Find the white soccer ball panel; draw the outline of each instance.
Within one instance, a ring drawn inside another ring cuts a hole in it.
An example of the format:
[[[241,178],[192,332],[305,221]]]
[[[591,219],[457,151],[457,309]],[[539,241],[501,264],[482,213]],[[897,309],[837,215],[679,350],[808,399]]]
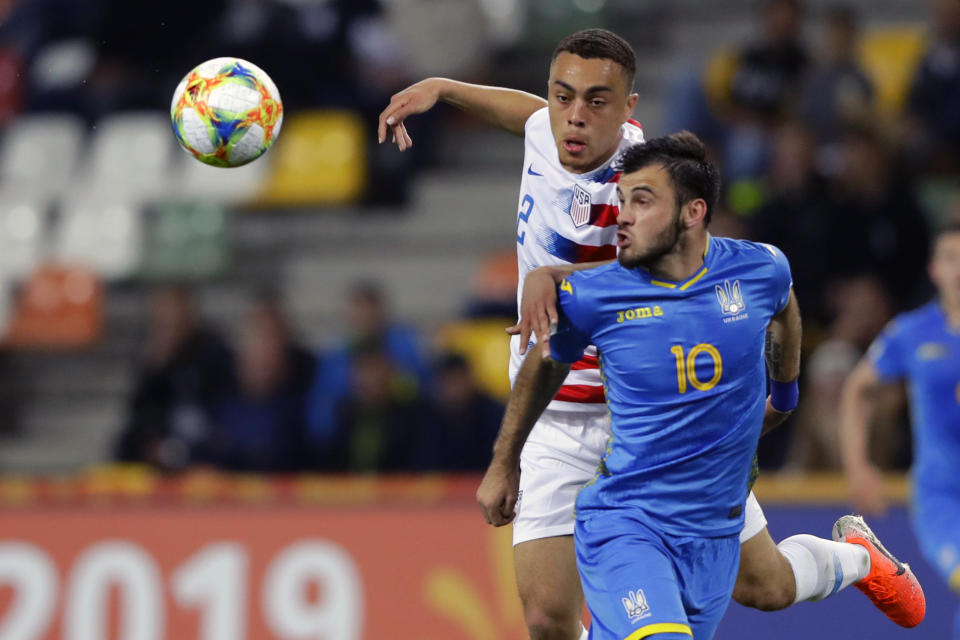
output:
[[[204,121],[194,109],[189,108],[185,108],[182,113],[183,131],[184,139],[191,148],[200,153],[205,154],[213,153],[216,148],[210,138],[207,127]]]
[[[212,78],[216,76],[223,67],[233,63],[237,59],[229,57],[219,57],[207,61],[196,67],[196,71],[202,78]]]
[[[232,83],[227,83],[216,87],[210,91],[208,102],[209,106],[215,109],[223,110],[239,114],[244,114],[251,110],[259,108],[261,98],[260,93],[252,88]]]
[[[254,159],[260,155],[263,150],[261,147],[264,141],[264,130],[259,124],[253,124],[240,139],[233,146],[228,155],[228,161],[233,165],[241,165]]]

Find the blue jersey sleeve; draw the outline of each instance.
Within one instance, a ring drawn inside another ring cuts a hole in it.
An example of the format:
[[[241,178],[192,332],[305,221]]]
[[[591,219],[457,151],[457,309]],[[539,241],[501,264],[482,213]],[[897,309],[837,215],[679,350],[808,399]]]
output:
[[[575,289],[579,289],[580,282],[572,276],[562,281],[558,288],[558,325],[556,333],[550,338],[550,351],[552,359],[566,363],[574,363],[582,357],[585,349],[591,344],[591,339],[589,327],[589,320],[582,296]]]
[[[884,381],[891,381],[901,379],[907,374],[906,360],[903,356],[904,349],[902,344],[903,333],[898,322],[894,320],[887,324],[884,330],[873,342],[868,352],[867,357],[875,369],[880,379]]]
[[[773,257],[773,263],[774,273],[772,294],[775,301],[775,313],[780,313],[786,306],[788,302],[791,289],[793,284],[791,271],[788,259],[782,251],[773,245],[762,243],[761,246],[768,250]]]

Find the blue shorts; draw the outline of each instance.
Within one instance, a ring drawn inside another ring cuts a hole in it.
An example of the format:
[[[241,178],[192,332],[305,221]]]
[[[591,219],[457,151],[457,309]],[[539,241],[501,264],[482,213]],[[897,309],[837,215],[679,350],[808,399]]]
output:
[[[623,510],[599,511],[579,514],[574,528],[578,570],[592,619],[590,640],[637,640],[648,637],[653,640],[682,639],[710,640],[730,601],[738,572],[740,545],[738,534],[714,538],[672,536],[657,532],[641,519]]]
[[[934,566],[953,589],[960,591],[960,497],[950,491],[939,491],[915,486],[912,507],[912,514],[914,529],[919,545],[927,560]]]

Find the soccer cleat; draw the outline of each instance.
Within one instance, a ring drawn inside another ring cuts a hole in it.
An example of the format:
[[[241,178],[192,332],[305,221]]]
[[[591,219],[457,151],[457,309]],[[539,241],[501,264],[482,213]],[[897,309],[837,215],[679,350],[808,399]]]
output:
[[[917,626],[924,618],[926,606],[924,593],[921,586],[908,565],[897,560],[882,544],[861,516],[846,515],[838,519],[833,528],[833,541],[862,545],[869,554],[871,565],[869,575],[853,584],[862,592],[891,620],[901,626],[909,628]]]

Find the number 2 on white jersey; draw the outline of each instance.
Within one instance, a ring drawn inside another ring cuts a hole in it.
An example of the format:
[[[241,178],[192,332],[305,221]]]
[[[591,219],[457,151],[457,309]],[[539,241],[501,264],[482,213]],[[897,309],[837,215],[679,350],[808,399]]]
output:
[[[534,207],[534,199],[528,194],[526,194],[523,199],[521,205],[521,209],[518,214],[517,229],[517,243],[523,245],[525,240],[526,231],[520,231],[521,223],[527,223]]]

